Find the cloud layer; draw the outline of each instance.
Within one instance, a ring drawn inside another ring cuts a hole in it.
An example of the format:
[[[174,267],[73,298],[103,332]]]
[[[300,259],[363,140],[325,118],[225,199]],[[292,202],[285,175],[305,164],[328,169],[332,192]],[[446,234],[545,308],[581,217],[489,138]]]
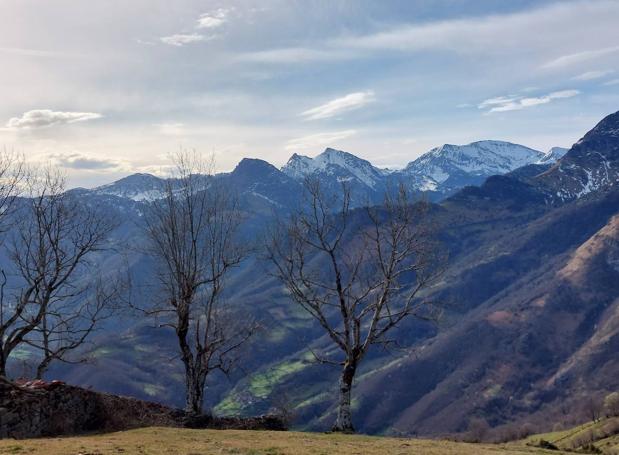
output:
[[[504,96],[483,100],[478,106],[479,109],[489,109],[487,113],[521,110],[527,108],[549,103],[554,100],[569,98],[579,95],[580,91],[572,89],[553,92],[546,95],[535,97],[511,96]]]
[[[598,79],[602,78],[614,72],[613,70],[596,70],[592,71],[588,71],[572,78],[573,80],[582,81],[586,81]]]
[[[330,118],[345,112],[359,109],[372,102],[375,101],[374,91],[367,91],[365,92],[355,92],[332,100],[326,103],[302,112],[300,115],[308,120],[314,120]]]
[[[113,171],[115,172],[129,169],[128,168],[127,164],[119,160],[99,157],[95,157],[91,155],[85,154],[78,152],[71,152],[73,153],[53,154],[49,157],[53,163],[63,168],[78,170],[97,171]]]
[[[54,111],[47,109],[26,111],[21,117],[13,117],[7,122],[6,127],[10,129],[32,129],[49,127],[55,125],[68,124],[102,118],[102,114],[87,112],[70,112]]]
[[[206,41],[207,37],[203,35],[195,33],[190,34],[176,34],[168,36],[163,37],[159,38],[162,43],[174,46],[180,47],[188,44],[197,42]]]

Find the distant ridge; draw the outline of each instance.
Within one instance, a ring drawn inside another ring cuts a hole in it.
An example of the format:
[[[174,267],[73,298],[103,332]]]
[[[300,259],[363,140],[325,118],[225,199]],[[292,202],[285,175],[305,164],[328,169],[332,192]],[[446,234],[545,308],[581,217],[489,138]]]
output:
[[[426,193],[431,200],[439,201],[466,186],[479,185],[489,176],[505,174],[526,165],[537,164],[553,164],[568,150],[556,147],[545,153],[520,145],[502,141],[486,140],[464,145],[446,144],[433,149],[410,162],[402,170],[391,170],[378,168],[366,160],[344,151],[328,148],[314,158],[294,153],[280,170],[262,159],[244,158],[231,173],[218,174],[217,178],[230,180],[230,184],[240,192],[247,192],[275,205],[286,204],[287,197],[277,196],[277,192],[297,193],[299,184],[308,176],[316,177],[327,191],[338,191],[345,182],[357,196],[352,204],[359,204],[367,200],[378,202],[382,199],[386,189],[402,183],[414,193]],[[139,202],[155,200],[163,196],[162,190],[165,179],[149,174],[137,173],[112,183],[88,190],[95,194],[115,196]]]

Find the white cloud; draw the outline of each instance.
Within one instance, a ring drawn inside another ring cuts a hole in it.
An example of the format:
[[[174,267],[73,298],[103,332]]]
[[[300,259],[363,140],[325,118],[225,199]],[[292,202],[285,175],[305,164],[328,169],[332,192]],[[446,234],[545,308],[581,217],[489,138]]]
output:
[[[220,8],[212,12],[203,14],[202,14],[199,19],[196,27],[200,29],[208,29],[217,28],[223,25],[228,20],[227,17],[231,11],[231,9]]]
[[[592,80],[601,78],[610,74],[614,72],[613,70],[606,70],[602,71],[598,70],[599,71],[589,71],[581,74],[572,78],[573,80],[584,81]]]
[[[111,172],[128,171],[130,168],[126,162],[109,158],[99,157],[95,157],[91,155],[78,152],[72,152],[70,153],[53,154],[48,157],[55,165],[64,168],[78,170]]]
[[[192,34],[176,34],[160,38],[160,41],[166,44],[179,47],[187,44],[204,41],[211,39],[203,35],[194,33]]]
[[[330,118],[341,113],[358,109],[376,100],[373,91],[367,91],[365,92],[356,92],[337,98],[319,106],[307,110],[299,114],[309,120],[313,120]]]
[[[481,102],[478,106],[479,109],[482,109],[497,106],[502,106],[510,104],[516,102],[518,99],[518,97],[514,95],[507,96],[503,96],[487,99]]]
[[[285,148],[288,151],[294,151],[314,149],[319,147],[332,145],[336,142],[348,138],[357,134],[357,130],[346,130],[342,131],[321,133],[305,136],[288,141]]]
[[[603,84],[605,86],[610,86],[619,85],[619,78],[615,79],[613,79],[608,81]]]
[[[581,93],[577,90],[563,90],[549,93],[549,94],[536,97],[524,97],[511,95],[492,98],[482,101],[478,106],[479,109],[489,109],[487,113],[513,111],[548,103],[554,100],[568,98],[576,96]]]
[[[605,56],[619,52],[619,46],[614,46],[600,49],[589,50],[562,56],[552,60],[543,65],[543,68],[557,68],[575,65]]]
[[[10,129],[31,129],[47,127],[54,125],[67,124],[86,121],[100,118],[103,116],[99,113],[79,112],[68,112],[54,111],[47,109],[42,109],[38,110],[33,110],[25,112],[21,117],[13,117],[7,122],[6,127]]]

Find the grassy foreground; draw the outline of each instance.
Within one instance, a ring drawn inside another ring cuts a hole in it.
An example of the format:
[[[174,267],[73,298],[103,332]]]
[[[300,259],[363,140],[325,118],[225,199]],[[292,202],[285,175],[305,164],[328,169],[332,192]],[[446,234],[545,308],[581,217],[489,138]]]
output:
[[[555,453],[560,454],[556,451],[550,452],[531,447],[514,445],[484,445],[425,440],[292,432],[194,430],[166,428],[148,428],[108,434],[78,437],[22,440],[0,440],[0,454],[93,455],[121,454],[128,455],[203,455],[218,454],[265,455],[339,455],[360,454],[383,455],[411,454],[422,455],[462,455]]]

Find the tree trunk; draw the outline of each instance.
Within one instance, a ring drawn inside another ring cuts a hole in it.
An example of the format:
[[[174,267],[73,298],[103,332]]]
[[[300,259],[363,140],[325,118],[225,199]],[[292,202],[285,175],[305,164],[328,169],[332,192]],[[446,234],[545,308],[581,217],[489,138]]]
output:
[[[201,415],[203,411],[204,390],[206,375],[194,369],[186,369],[186,404],[185,408],[186,412],[196,415]]]
[[[37,367],[36,372],[36,379],[43,379],[43,376],[49,367],[50,361],[51,363],[52,358],[46,356],[39,364]]]
[[[340,388],[338,412],[337,418],[332,430],[333,432],[354,433],[354,428],[352,424],[351,397],[352,385],[356,370],[356,363],[347,361],[345,364],[340,381]]]
[[[195,387],[195,383],[188,384],[187,386],[186,399],[186,405],[185,409],[187,413],[197,415],[201,414],[202,410],[202,404],[203,398],[202,391]]]

